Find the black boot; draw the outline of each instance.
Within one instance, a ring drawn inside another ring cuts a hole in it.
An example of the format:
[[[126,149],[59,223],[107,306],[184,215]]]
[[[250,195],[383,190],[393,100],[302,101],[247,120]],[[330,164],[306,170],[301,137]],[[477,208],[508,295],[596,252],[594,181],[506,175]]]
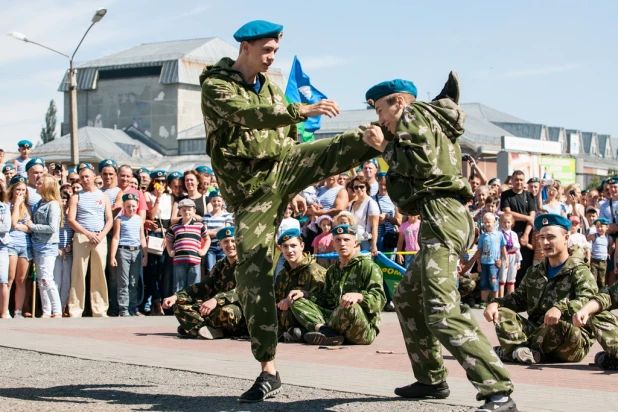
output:
[[[397,395],[406,398],[425,398],[446,399],[450,394],[450,390],[446,382],[442,382],[432,385],[416,382],[412,384],[404,387],[396,388],[394,392]]]
[[[450,71],[448,79],[439,95],[432,100],[438,100],[446,98],[450,98],[454,102],[457,104],[459,103],[460,91],[458,74],[454,71]]]

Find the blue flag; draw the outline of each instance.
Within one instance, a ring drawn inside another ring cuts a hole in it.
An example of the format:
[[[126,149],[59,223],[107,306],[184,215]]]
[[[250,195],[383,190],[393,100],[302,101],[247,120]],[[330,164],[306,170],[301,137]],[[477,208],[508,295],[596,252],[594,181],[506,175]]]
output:
[[[285,94],[288,99],[291,103],[296,103],[313,104],[327,98],[325,95],[318,90],[311,84],[310,79],[303,71],[300,62],[296,56],[295,56],[291,70]],[[317,116],[308,119],[304,125],[304,131],[313,132],[320,129],[321,117]]]

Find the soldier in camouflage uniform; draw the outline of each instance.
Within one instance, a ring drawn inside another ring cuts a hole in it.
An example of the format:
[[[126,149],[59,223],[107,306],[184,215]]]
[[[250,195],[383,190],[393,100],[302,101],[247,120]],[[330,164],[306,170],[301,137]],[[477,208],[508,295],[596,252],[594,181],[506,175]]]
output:
[[[235,216],[236,233],[239,261],[237,273],[238,290],[251,338],[251,347],[255,359],[262,363],[262,372],[253,387],[239,398],[243,402],[261,401],[279,391],[281,384],[274,362],[278,337],[277,314],[273,289],[273,259],[275,244],[275,231],[289,202],[299,202],[295,194],[316,182],[348,170],[357,165],[376,156],[378,152],[362,142],[364,130],[358,129],[331,138],[298,145],[296,124],[318,115],[337,116],[340,107],[333,101],[325,99],[315,104],[303,105],[296,103],[288,104],[282,91],[263,74],[273,62],[282,33],[282,26],[263,21],[256,21],[245,24],[233,35],[241,44],[238,60],[223,58],[213,66],[206,67],[200,77],[202,92],[202,107],[207,139],[206,150],[219,183],[222,197]]]
[[[466,115],[458,104],[459,88],[457,75],[453,71],[442,92],[430,103],[416,102],[416,88],[412,82],[401,80],[379,83],[366,93],[367,102],[376,109],[382,129],[371,125],[367,131],[367,139],[374,133],[376,141],[381,141],[375,148],[384,152],[383,158],[390,166],[386,176],[389,195],[402,213],[422,216],[419,236],[420,250],[406,272],[393,297],[408,353],[417,382],[395,390],[396,395],[412,398],[446,398],[450,393],[446,380],[447,372],[442,359],[440,344],[444,345],[465,369],[469,380],[479,391],[477,399],[486,401],[480,410],[512,411],[517,409],[509,395],[514,389],[508,373],[498,358],[467,307],[460,306],[460,296],[457,290],[458,260],[471,245],[474,237],[474,228],[472,219],[464,204],[473,197],[468,181],[461,174],[461,150],[457,140],[464,132],[463,126]]]
[[[569,230],[572,223],[563,216],[551,214],[539,215],[535,220],[535,227],[540,233],[540,239],[546,259],[539,264],[528,269],[521,283],[513,293],[501,298],[493,299],[485,312],[486,320],[494,322],[500,345],[496,350],[502,360],[531,364],[556,361],[561,362],[579,362],[587,355],[594,341],[594,334],[591,326],[575,327],[572,322],[573,315],[583,307],[598,292],[596,282],[585,262],[582,250],[576,246],[568,249]],[[608,312],[602,312],[594,317],[594,323],[608,325],[617,331],[618,324],[614,315]],[[527,311],[528,315],[527,319],[519,315],[523,311]]]
[[[614,322],[607,322],[607,318],[610,314],[615,320],[615,316],[607,311],[612,310],[618,310],[618,282],[616,282],[608,289],[606,288],[598,294],[593,297],[585,306],[573,315],[573,324],[578,327],[583,327],[586,325],[592,330],[593,334],[599,342],[604,350],[596,354],[594,361],[596,365],[605,370],[618,370],[618,329]],[[600,320],[598,315],[602,315]]]
[[[290,309],[291,301],[289,295],[291,291],[296,290],[308,291],[309,296],[323,290],[326,269],[316,263],[315,258],[309,254],[303,254],[304,245],[299,229],[293,228],[282,233],[277,242],[285,259],[284,267],[277,275],[275,283],[275,299],[277,303],[278,323],[280,341],[294,342],[300,339],[292,335],[292,329],[300,326]]]
[[[380,313],[386,301],[383,285],[383,280],[380,268],[371,260],[371,256],[363,256],[357,250],[358,244],[355,227],[345,225],[340,225],[332,229],[334,248],[339,256],[335,263],[327,270],[324,289],[319,292],[311,294],[298,290],[290,293],[292,312],[299,323],[309,332],[303,335],[305,342],[314,345],[339,345],[343,343],[367,345],[372,343],[379,332]]]
[[[216,263],[209,274],[199,283],[189,286],[163,301],[163,307],[167,309],[174,305],[174,313],[179,322],[178,337],[202,337],[206,339],[212,339],[241,335],[246,333],[245,323],[236,291],[236,281],[235,277],[238,264],[234,235],[234,227],[224,227],[217,232],[217,237],[226,257]]]

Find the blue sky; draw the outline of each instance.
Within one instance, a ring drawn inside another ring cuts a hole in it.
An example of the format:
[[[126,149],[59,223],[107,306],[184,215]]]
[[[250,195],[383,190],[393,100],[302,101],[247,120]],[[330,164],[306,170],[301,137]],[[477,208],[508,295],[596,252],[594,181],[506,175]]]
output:
[[[618,1],[519,1],[515,2],[473,1],[413,2],[403,0],[279,2],[204,0],[200,1],[175,1],[5,0],[0,18],[0,32],[19,31],[36,41],[70,54],[88,25],[94,9],[108,7],[108,14],[91,31],[76,57],[78,63],[101,57],[142,43],[216,36],[236,45],[231,34],[248,20],[265,19],[285,25],[276,65],[287,77],[294,55],[298,56],[315,86],[346,109],[364,108],[364,92],[376,82],[398,77],[414,80],[422,100],[439,93],[450,69],[458,70],[460,76],[463,102],[479,102],[533,122],[610,134],[617,138],[618,88],[615,73],[618,66],[618,50],[614,19],[618,14]],[[62,118],[62,94],[56,91],[69,62],[63,57],[3,35],[0,39],[0,147],[12,151],[17,141],[24,138],[37,141],[49,100],[54,99],[59,106],[59,125]]]

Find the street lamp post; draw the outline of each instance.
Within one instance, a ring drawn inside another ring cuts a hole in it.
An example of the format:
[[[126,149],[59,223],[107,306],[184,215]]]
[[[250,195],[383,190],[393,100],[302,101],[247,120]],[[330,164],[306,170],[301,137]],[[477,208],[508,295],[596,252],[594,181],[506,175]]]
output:
[[[69,112],[70,126],[71,148],[71,163],[76,166],[79,162],[78,118],[77,109],[77,74],[74,65],[74,57],[91,28],[105,16],[107,10],[103,8],[97,10],[92,18],[91,23],[71,56],[29,39],[23,34],[16,32],[9,32],[8,35],[18,40],[34,44],[61,55],[69,59],[69,70],[67,74],[67,78],[69,93]]]

